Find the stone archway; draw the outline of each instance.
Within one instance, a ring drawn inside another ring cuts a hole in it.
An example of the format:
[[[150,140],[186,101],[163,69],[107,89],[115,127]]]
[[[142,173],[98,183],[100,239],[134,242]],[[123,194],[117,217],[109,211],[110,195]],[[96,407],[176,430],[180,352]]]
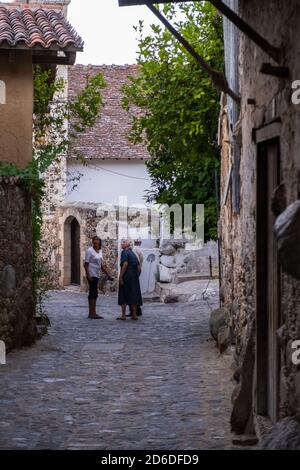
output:
[[[81,286],[81,245],[80,241],[81,237],[81,228],[77,218],[73,216],[69,216],[65,221],[64,226],[64,238],[63,271],[63,286],[74,285]]]

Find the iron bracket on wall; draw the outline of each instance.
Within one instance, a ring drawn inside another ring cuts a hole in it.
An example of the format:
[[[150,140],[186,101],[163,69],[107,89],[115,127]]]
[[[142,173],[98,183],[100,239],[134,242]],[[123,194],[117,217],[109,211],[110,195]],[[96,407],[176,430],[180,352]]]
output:
[[[238,15],[221,0],[208,0],[213,6],[225,16],[239,29],[267,54],[271,57],[278,63],[280,63],[282,58],[282,52],[280,48],[276,47],[271,44],[251,26]]]
[[[289,68],[280,66],[275,66],[269,63],[263,63],[260,72],[264,74],[284,79],[286,79],[290,78],[290,72]]]
[[[224,73],[214,70],[196,51],[191,45],[170,23],[162,14],[153,4],[146,0],[145,4],[164,25],[169,31],[179,42],[193,57],[200,66],[207,71],[211,78],[213,84],[218,90],[227,94],[236,102],[239,104],[240,102],[240,98],[229,86],[226,78]]]
[[[267,54],[275,60],[275,62],[280,63],[282,59],[282,52],[280,48],[276,47],[271,44],[260,34],[251,26],[245,21],[221,0],[208,0],[217,10],[225,16],[239,29]],[[119,0],[119,5],[122,6],[137,5],[141,5],[145,4],[149,5],[150,2],[145,0]],[[158,0],[151,2],[151,4],[156,3],[175,3],[184,2],[190,0]]]

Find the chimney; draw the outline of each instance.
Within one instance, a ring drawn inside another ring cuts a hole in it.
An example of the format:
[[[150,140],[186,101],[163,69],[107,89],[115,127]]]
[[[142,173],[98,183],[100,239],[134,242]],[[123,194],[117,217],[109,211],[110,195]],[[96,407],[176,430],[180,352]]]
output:
[[[33,4],[38,4],[43,8],[47,8],[56,10],[57,9],[62,10],[63,13],[66,18],[68,15],[68,7],[71,2],[71,0],[26,0],[26,3]]]
[[[71,0],[16,0],[15,4],[26,4],[32,7],[41,7],[47,9],[57,9],[62,10],[66,18],[67,17],[68,7],[69,3],[70,5]],[[9,4],[13,6],[13,3]]]

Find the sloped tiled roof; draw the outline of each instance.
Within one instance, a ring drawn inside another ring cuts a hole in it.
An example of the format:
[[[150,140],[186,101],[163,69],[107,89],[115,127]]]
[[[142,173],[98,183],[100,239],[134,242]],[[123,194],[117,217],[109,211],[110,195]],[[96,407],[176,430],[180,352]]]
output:
[[[145,146],[141,144],[133,144],[128,139],[128,135],[131,129],[131,116],[123,109],[121,104],[123,95],[121,89],[124,84],[128,81],[128,76],[133,76],[138,74],[138,65],[130,65],[118,66],[120,65],[91,66],[76,65],[69,68],[69,97],[73,97],[85,87],[87,75],[94,75],[100,72],[104,75],[107,85],[102,92],[104,103],[104,107],[101,111],[101,115],[93,128],[89,129],[77,139],[70,153],[69,157],[75,157],[77,152],[87,159],[149,159],[150,156]]]
[[[68,22],[61,11],[53,9],[36,8],[32,8],[27,5],[0,5],[0,47],[9,48],[38,48],[52,50],[72,50],[79,51],[83,49],[83,41],[77,33]]]

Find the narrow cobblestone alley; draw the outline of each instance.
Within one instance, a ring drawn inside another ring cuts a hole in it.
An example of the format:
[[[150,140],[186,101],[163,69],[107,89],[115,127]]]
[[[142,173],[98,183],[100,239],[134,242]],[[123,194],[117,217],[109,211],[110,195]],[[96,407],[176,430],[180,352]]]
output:
[[[47,306],[52,325],[48,335],[31,348],[12,352],[7,359],[7,365],[0,368],[1,393],[0,449],[97,449],[101,450],[130,449],[223,449],[232,447],[229,425],[231,385],[230,378],[230,356],[220,356],[209,336],[208,326],[209,308],[206,301],[183,304],[169,304],[149,303],[145,305],[143,318],[137,321],[116,322],[118,311],[115,297],[100,297],[101,312],[105,320],[93,321],[86,318],[86,295],[67,292],[56,292],[51,294]],[[217,307],[217,298],[209,301],[211,308]]]

